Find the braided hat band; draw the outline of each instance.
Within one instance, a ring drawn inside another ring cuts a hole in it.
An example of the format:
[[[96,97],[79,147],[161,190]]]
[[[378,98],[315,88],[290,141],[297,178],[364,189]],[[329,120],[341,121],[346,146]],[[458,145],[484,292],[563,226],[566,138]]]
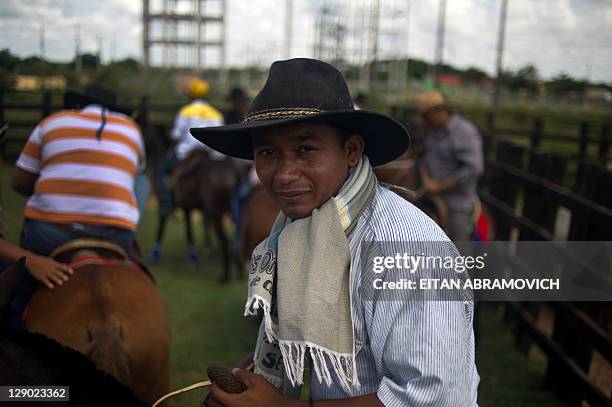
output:
[[[303,108],[298,107],[292,108],[273,109],[254,112],[249,114],[245,117],[243,121],[244,123],[251,122],[274,119],[279,119],[296,117],[307,116],[322,113],[323,111],[319,109],[311,108]]]

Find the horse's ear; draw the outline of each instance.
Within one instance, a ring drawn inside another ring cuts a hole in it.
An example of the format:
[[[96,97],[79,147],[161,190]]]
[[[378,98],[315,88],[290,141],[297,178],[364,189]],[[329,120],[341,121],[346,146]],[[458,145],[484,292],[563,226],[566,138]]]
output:
[[[22,257],[14,264],[0,273],[0,310],[4,309],[5,305],[9,301],[13,294],[21,277],[26,270],[26,258]]]

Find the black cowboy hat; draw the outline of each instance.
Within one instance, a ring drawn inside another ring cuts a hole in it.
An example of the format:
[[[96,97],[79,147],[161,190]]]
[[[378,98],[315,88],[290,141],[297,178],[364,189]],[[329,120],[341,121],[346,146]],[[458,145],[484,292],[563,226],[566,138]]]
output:
[[[115,93],[105,88],[94,85],[85,88],[83,92],[71,91],[66,92],[64,96],[64,104],[66,108],[83,107],[88,104],[98,104],[112,110],[116,108],[116,103],[117,97]]]
[[[249,112],[242,123],[216,127],[196,128],[190,129],[192,136],[208,146],[227,155],[244,159],[254,159],[250,135],[252,131],[291,123],[310,122],[324,123],[339,127],[362,136],[365,141],[365,153],[374,167],[398,158],[410,146],[410,139],[407,131],[402,124],[387,116],[373,112],[355,109],[345,80],[339,70],[324,62],[312,59],[298,58],[273,63],[266,83],[250,105]]]

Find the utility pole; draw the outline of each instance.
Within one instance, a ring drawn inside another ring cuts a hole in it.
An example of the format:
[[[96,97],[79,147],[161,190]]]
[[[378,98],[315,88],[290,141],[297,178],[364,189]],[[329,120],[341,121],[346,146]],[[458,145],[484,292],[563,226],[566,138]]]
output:
[[[102,35],[96,35],[97,53],[97,62],[96,69],[99,69],[102,65],[102,55],[103,43],[103,39]]]
[[[410,18],[411,0],[406,0],[406,21],[405,44],[405,49],[406,57],[402,64],[401,62],[399,66],[401,72],[400,81],[399,85],[402,93],[401,99],[402,101],[407,93],[408,85],[408,76],[409,54],[408,52],[410,44]]]
[[[367,36],[368,35],[364,36],[366,24],[371,22],[366,19],[366,11],[369,7],[369,0],[363,0],[360,10],[360,24],[364,29],[360,31],[359,49],[360,57],[360,61],[361,67],[359,73],[359,87],[361,91],[366,92],[369,90],[369,67],[368,63],[367,40]]]
[[[111,63],[115,61],[116,57],[116,37],[114,33],[111,37],[110,56],[110,61]]]
[[[367,78],[368,80],[368,89],[371,83],[376,84],[377,74],[376,68],[378,59],[378,45],[379,29],[380,7],[381,7],[380,0],[374,0],[374,3],[372,7],[370,23],[370,47],[371,45],[370,54],[371,60],[368,66]]]
[[[220,53],[220,65],[221,75],[220,80],[223,91],[227,90],[229,86],[229,78],[226,60],[227,62],[227,0],[221,0],[222,19],[221,22],[221,35],[219,51]]]
[[[44,90],[46,87],[46,68],[45,53],[46,55],[45,46],[45,31],[44,22],[42,22],[40,26],[39,39],[39,48],[41,63],[42,88]]]
[[[149,0],[143,0],[143,5],[142,24],[143,28],[142,35],[142,47],[143,57],[142,62],[144,70],[146,76],[150,62],[149,37]]]
[[[505,31],[507,16],[507,0],[501,0],[500,20],[498,34],[498,39],[496,61],[496,77],[494,85],[494,89],[492,103],[492,110],[495,111],[497,110],[499,104],[500,90],[500,82],[502,74],[503,66],[502,64],[503,60],[503,56],[505,37]]]
[[[75,72],[78,85],[81,83],[82,73],[82,67],[81,48],[80,25],[78,22],[75,26]]]
[[[284,55],[285,59],[289,59],[291,57],[292,39],[292,35],[293,29],[292,31],[293,19],[293,0],[286,0],[286,7],[285,12],[286,10],[285,21],[285,34]]]
[[[434,76],[435,86],[439,88],[439,78],[443,57],[443,56],[445,29],[446,4],[446,0],[440,0],[438,19],[437,33],[436,50],[435,61]]]

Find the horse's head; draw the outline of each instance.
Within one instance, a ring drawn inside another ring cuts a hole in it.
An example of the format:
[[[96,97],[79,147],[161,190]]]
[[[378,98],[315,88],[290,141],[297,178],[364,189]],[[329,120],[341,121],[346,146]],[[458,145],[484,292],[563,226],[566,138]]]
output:
[[[26,271],[26,264],[25,257],[22,257],[19,261],[14,264],[0,273],[0,310],[3,310],[13,294],[21,277]],[[0,312],[0,322],[2,317]]]

